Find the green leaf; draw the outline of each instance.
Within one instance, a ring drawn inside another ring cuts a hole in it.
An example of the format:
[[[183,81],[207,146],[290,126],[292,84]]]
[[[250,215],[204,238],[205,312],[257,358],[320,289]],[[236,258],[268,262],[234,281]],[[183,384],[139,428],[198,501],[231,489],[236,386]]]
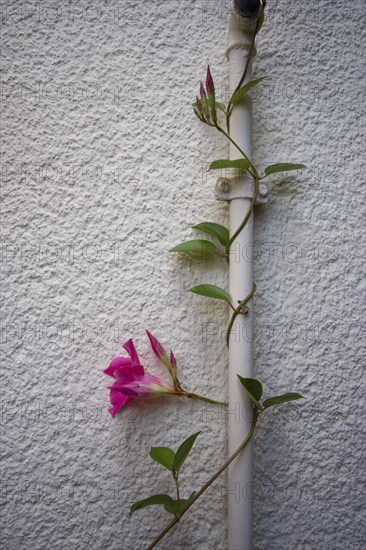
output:
[[[206,240],[190,240],[192,241],[187,241],[176,246],[172,248],[169,252],[186,252],[213,253],[217,250],[217,246],[210,241]]]
[[[256,79],[249,82],[242,87],[233,94],[230,101],[232,105],[236,105],[242,101],[243,101],[248,92],[260,82],[266,78],[267,77],[263,77]]]
[[[250,166],[250,162],[246,159],[240,159],[232,160],[224,159],[220,159],[212,162],[209,167],[209,170],[213,170],[229,168],[236,168],[241,170],[245,170]]]
[[[173,464],[175,456],[174,451],[169,448],[165,447],[151,447],[149,454],[151,458],[166,468],[170,471],[174,470],[173,469]]]
[[[179,472],[184,462],[192,448],[194,443],[200,432],[194,434],[189,437],[181,444],[176,453],[173,466],[175,471]]]
[[[211,101],[208,97],[206,100],[202,98],[199,99],[201,100],[199,100],[203,107],[206,108],[211,109],[212,107],[212,99]],[[226,111],[226,105],[220,102],[216,101],[214,103],[215,108],[224,112]],[[192,104],[194,108],[195,107],[198,108],[197,101]]]
[[[164,507],[167,512],[176,516],[179,514],[179,508],[177,504],[177,500],[172,499],[173,502],[169,504],[165,504]]]
[[[194,228],[203,231],[212,236],[218,238],[219,242],[224,246],[228,245],[229,239],[229,230],[225,227],[223,225],[211,222],[203,222],[192,227]]]
[[[225,112],[226,110],[226,105],[222,103],[218,102],[215,102],[215,106],[217,110],[218,109]]]
[[[178,501],[179,500],[174,500],[174,505],[170,506],[168,505],[164,506],[167,512],[180,516],[182,511],[195,495],[197,493],[193,492],[188,499],[182,499],[182,498]]]
[[[297,393],[288,393],[278,396],[267,399],[263,402],[263,407],[266,408],[288,402],[304,398],[301,394]]]
[[[237,375],[240,381],[246,392],[258,410],[263,409],[259,402],[262,396],[263,390],[262,385],[257,379],[251,378],[244,378],[239,375]]]
[[[157,494],[145,499],[138,501],[131,506],[129,514],[131,516],[136,511],[143,508],[154,505],[159,505],[170,506],[174,506],[174,500],[170,496],[163,494]]]
[[[231,298],[229,294],[223,289],[217,286],[209,284],[202,284],[191,288],[189,291],[194,293],[200,295],[226,301],[226,302],[231,303]]]
[[[278,163],[266,167],[265,172],[266,176],[267,176],[274,173],[286,171],[297,170],[306,168],[307,167],[303,164],[287,163]]]

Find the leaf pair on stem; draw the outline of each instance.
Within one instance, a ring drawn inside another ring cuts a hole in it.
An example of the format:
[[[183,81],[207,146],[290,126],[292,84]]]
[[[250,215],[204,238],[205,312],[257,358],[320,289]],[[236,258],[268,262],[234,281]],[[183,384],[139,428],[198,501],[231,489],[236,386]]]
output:
[[[188,499],[183,499],[180,497],[179,478],[180,471],[200,432],[199,432],[187,438],[180,446],[176,452],[167,447],[152,447],[149,453],[150,457],[155,461],[171,472],[175,483],[176,488],[177,498],[175,499],[168,495],[164,494],[158,494],[139,501],[133,504],[130,509],[130,516],[136,511],[143,508],[154,505],[163,505],[165,510],[169,513],[174,515],[176,518],[180,518],[182,512],[193,498],[196,493],[192,493]]]
[[[179,475],[182,466],[190,452],[200,432],[194,434],[187,438],[180,446],[176,452],[167,447],[153,447],[150,451],[150,457],[172,473],[172,476],[176,486],[177,499],[173,499],[170,495],[163,494],[157,494],[137,502],[132,505],[130,509],[130,516],[136,511],[154,505],[162,505],[167,512],[175,516],[175,519],[166,527],[149,548],[149,550],[155,546],[176,523],[181,517],[192,505],[227,468],[244,448],[253,435],[257,420],[259,414],[270,407],[303,398],[299,393],[287,393],[268,398],[261,403],[263,388],[259,380],[252,378],[244,378],[238,375],[238,378],[253,405],[255,412],[253,417],[252,426],[247,436],[239,447],[234,453],[226,462],[204,485],[197,493],[193,492],[188,499],[184,499],[180,498]]]

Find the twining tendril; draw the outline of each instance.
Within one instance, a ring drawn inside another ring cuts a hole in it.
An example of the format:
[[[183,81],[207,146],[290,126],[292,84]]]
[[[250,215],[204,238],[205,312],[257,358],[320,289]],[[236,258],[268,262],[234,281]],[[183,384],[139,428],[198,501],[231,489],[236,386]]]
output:
[[[255,205],[258,196],[259,190],[259,178],[255,176],[255,184],[254,193],[248,210],[241,224],[230,238],[228,244],[224,253],[228,256],[230,252],[230,248],[235,239],[236,239],[243,229],[247,223],[251,215]]]
[[[254,282],[253,287],[253,288],[249,294],[241,301],[240,301],[238,306],[234,309],[232,316],[229,323],[226,335],[226,339],[227,347],[229,347],[229,342],[231,330],[238,314],[246,314],[248,310],[244,310],[247,303],[253,296],[256,291],[256,286]]]

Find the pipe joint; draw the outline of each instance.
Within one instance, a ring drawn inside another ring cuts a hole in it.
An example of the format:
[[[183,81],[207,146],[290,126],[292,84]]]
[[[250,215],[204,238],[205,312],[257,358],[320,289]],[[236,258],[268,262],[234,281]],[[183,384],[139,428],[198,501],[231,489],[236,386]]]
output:
[[[263,5],[260,3],[257,10],[249,14],[247,13],[243,13],[234,7],[230,14],[229,23],[227,44],[226,53],[228,59],[232,49],[240,49],[249,52],[251,45],[253,34],[255,30],[257,22],[263,12]],[[254,49],[253,56],[256,54]]]

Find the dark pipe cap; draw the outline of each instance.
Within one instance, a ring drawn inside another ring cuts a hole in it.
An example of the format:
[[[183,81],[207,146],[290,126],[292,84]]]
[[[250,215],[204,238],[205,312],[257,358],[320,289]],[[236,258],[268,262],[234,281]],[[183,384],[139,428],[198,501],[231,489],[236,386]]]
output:
[[[235,0],[234,2],[235,8],[237,11],[244,15],[252,15],[259,11],[261,4],[260,0]]]

